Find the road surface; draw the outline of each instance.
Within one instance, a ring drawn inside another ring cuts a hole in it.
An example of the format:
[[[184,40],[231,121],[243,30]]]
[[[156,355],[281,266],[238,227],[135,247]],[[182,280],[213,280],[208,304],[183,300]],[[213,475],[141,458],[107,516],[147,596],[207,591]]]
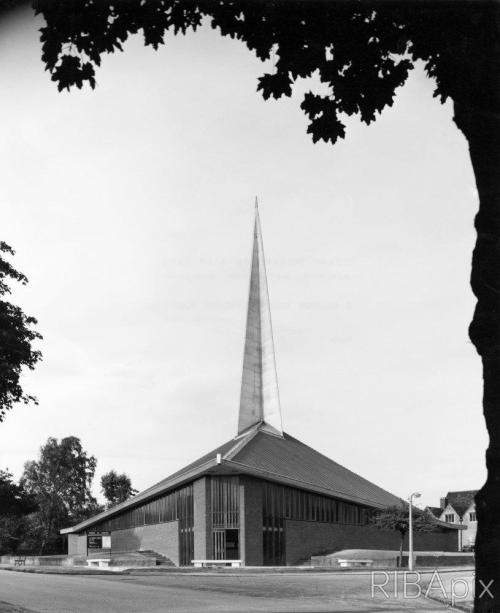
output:
[[[377,588],[372,598],[371,573],[317,573],[252,575],[247,573],[231,575],[213,574],[179,574],[169,573],[150,575],[92,575],[33,574],[0,570],[0,601],[32,611],[56,613],[154,613],[201,612],[207,613],[264,611],[276,613],[285,612],[348,613],[356,611],[366,613],[380,611],[445,611],[444,605],[425,598],[403,598],[401,581],[396,597],[392,581],[386,587],[388,598]],[[0,604],[0,613],[10,608]]]

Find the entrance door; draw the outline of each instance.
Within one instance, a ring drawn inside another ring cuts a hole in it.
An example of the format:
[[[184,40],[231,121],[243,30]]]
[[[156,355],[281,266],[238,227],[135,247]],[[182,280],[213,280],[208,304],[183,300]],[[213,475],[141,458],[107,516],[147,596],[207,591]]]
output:
[[[230,560],[239,559],[239,529],[220,529],[218,530],[213,530],[213,556],[215,560]]]
[[[239,530],[235,529],[226,529],[226,560],[235,560],[239,559]]]

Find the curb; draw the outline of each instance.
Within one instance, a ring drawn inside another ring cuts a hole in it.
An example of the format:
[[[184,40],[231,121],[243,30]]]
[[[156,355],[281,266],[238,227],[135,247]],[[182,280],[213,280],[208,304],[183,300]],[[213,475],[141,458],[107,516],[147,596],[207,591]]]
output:
[[[436,596],[427,596],[428,599],[441,604],[445,605],[447,609],[454,610],[463,611],[467,613],[472,613],[474,607],[473,602],[469,603],[463,602],[465,603],[456,603],[452,605],[451,601],[447,599],[440,598]]]
[[[38,574],[77,575],[128,575],[139,576],[176,574],[180,575],[203,576],[264,576],[301,574],[305,575],[324,574],[338,574],[365,575],[369,576],[374,572],[414,572],[401,569],[389,568],[363,569],[320,567],[250,567],[237,569],[221,568],[216,569],[210,568],[202,569],[171,567],[116,567],[116,570],[81,567],[43,566],[24,567],[2,566],[0,570]],[[433,567],[419,568],[415,570],[422,574],[430,574],[437,570],[441,573],[471,571],[474,567],[445,567],[437,569]]]
[[[23,573],[38,574],[70,575],[105,575],[126,574],[122,571],[111,571],[104,569],[81,569],[77,568],[74,570],[70,570],[70,567],[52,567],[34,566],[30,568],[6,567],[0,567],[0,570]]]

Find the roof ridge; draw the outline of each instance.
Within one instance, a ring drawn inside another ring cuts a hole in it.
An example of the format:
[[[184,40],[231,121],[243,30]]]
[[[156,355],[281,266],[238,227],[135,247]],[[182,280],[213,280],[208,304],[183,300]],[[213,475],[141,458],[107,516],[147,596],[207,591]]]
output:
[[[235,438],[236,441],[234,446],[223,456],[223,460],[230,460],[254,438],[259,431],[259,427],[253,427],[253,430],[249,430],[245,435],[241,436],[241,435]]]

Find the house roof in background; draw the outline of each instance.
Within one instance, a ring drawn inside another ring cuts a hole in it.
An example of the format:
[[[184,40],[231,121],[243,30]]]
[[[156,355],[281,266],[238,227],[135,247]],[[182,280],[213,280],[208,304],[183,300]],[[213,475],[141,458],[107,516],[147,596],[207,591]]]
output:
[[[451,505],[460,517],[464,516],[463,515],[474,501],[474,497],[478,490],[466,490],[460,491],[448,492],[445,498],[446,504]]]
[[[443,511],[444,510],[440,507],[436,507],[428,506],[425,508],[430,511],[436,518],[439,518]]]

